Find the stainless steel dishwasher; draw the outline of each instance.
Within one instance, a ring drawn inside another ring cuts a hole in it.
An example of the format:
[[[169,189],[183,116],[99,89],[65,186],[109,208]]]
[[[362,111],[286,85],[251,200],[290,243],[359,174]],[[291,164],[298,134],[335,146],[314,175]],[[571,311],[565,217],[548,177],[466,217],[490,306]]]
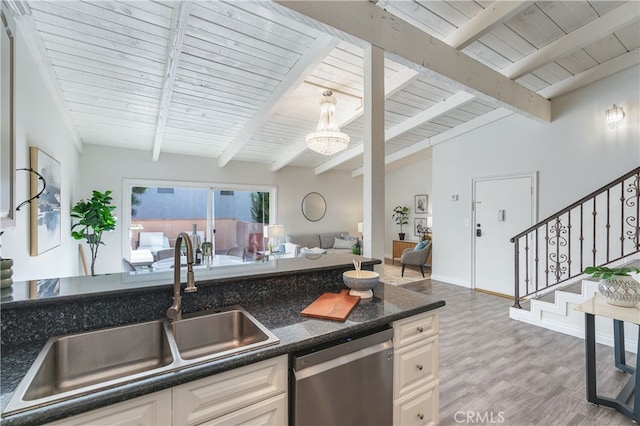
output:
[[[292,381],[292,391],[291,424],[299,426],[386,425],[392,425],[393,359],[393,329],[388,329],[360,337],[346,338],[331,345],[311,353],[294,355],[292,359],[293,376]]]

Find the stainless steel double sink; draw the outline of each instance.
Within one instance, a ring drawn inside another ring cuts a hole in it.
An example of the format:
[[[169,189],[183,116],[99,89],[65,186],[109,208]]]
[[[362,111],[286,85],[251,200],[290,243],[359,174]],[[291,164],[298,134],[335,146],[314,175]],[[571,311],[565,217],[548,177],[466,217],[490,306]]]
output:
[[[279,343],[279,339],[241,307],[236,306],[204,314],[199,314],[171,323],[167,320],[162,320],[128,325],[52,338],[46,344],[17,388],[4,411],[4,415],[25,410],[116,386],[125,383],[175,370],[200,363],[211,361]]]

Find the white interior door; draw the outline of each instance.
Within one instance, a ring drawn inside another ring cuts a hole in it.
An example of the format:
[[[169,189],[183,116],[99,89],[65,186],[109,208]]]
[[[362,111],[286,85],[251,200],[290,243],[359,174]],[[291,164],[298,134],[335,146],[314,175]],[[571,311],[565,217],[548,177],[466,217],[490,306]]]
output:
[[[474,180],[473,186],[474,200],[474,285],[476,289],[512,296],[514,292],[514,248],[509,239],[535,223],[535,174],[495,178]]]

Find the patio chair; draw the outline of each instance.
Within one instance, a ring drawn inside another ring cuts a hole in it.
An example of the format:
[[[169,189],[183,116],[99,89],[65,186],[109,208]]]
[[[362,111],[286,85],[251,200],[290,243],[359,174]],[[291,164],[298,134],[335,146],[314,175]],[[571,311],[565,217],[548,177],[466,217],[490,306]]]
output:
[[[136,271],[136,267],[130,262],[127,259],[123,258],[122,261],[123,271],[126,272],[134,272]]]
[[[239,257],[240,258],[244,261],[246,253],[246,249],[236,246],[232,247],[227,250],[226,255],[231,256]]]
[[[156,261],[163,260],[161,259],[173,258],[175,250],[172,248],[168,249],[164,249],[160,250],[156,253]]]

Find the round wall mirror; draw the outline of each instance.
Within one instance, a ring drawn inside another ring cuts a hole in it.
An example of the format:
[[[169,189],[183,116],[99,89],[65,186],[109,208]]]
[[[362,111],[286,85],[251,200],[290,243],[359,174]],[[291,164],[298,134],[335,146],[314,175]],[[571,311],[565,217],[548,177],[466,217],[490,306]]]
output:
[[[316,192],[309,193],[303,198],[301,207],[304,217],[308,220],[314,222],[318,221],[323,218],[326,212],[326,204],[325,200],[322,195]]]

